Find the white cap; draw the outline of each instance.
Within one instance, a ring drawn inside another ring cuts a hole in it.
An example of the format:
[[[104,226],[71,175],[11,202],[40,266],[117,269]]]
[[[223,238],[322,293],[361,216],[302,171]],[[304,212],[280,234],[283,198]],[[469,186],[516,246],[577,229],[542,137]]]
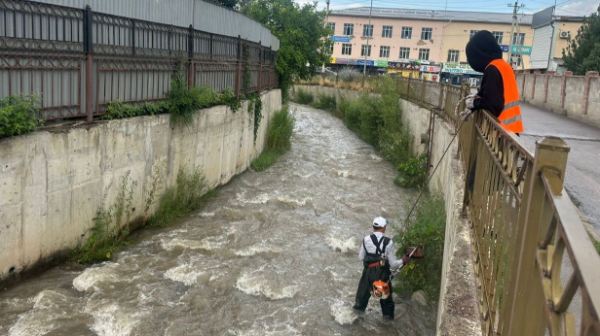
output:
[[[384,228],[388,225],[388,221],[385,218],[381,217],[376,217],[373,221],[373,226],[379,228]]]

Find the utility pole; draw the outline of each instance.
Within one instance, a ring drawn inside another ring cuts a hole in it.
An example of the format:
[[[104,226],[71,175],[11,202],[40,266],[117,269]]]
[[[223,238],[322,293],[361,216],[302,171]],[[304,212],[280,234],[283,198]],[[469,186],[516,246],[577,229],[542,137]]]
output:
[[[330,0],[327,0],[326,3],[327,7],[326,8],[325,25],[326,28],[329,24],[328,21],[328,17],[330,6]],[[322,75],[326,74],[325,73],[325,62],[323,62],[322,67]]]
[[[518,4],[518,0],[516,0],[514,4],[508,4],[508,7],[513,7],[513,14],[511,27],[510,42],[507,59],[507,61],[511,66],[513,65],[512,58],[512,51],[514,44],[514,30],[518,23],[517,22],[517,13],[518,9],[523,7],[525,6],[524,4],[520,5]]]
[[[367,41],[365,53],[364,65],[363,70],[363,75],[362,86],[364,89],[366,77],[367,57],[369,53],[369,41],[370,37],[368,35],[367,37]],[[369,28],[371,28],[371,19],[373,4],[373,0],[371,0],[370,4],[369,19]],[[371,36],[373,32],[374,31],[371,31]],[[362,47],[361,45],[361,49],[362,51]]]

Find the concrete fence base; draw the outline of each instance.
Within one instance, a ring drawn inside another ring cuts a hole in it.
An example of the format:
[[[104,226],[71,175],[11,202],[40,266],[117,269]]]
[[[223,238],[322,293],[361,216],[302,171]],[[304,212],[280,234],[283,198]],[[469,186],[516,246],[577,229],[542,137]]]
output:
[[[246,170],[251,162],[263,149],[269,122],[274,111],[281,109],[281,90],[273,90],[262,94],[263,118],[254,144],[253,119],[247,111],[247,101],[236,114],[223,105],[197,112],[193,127],[171,128],[169,115],[148,116],[102,122],[69,130],[43,131],[0,141],[0,282],[16,277],[20,273],[46,263],[71,250],[87,238],[97,210],[102,206],[113,204],[117,196],[122,178],[128,174],[133,183],[133,217],[142,216],[155,167],[164,166],[162,189],[157,192],[157,199],[167,187],[175,185],[177,174],[181,167],[202,167],[211,188],[227,183],[234,176]]]
[[[516,77],[521,99],[535,106],[558,113],[594,126],[600,127],[600,76],[598,72],[592,71],[587,72],[586,76],[575,76],[570,72],[566,72],[562,75],[557,75],[553,72],[542,74],[538,72],[530,73],[527,71],[523,72],[518,72]]]

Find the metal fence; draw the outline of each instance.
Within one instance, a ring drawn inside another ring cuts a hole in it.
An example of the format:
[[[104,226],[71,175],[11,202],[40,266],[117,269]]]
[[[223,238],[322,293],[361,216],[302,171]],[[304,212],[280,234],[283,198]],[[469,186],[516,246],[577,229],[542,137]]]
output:
[[[598,312],[600,305],[600,259],[572,202],[563,186],[569,148],[562,139],[549,137],[537,142],[535,153],[530,152],[521,140],[513,133],[506,132],[488,111],[478,113],[463,124],[454,111],[458,102],[471,91],[467,83],[458,87],[412,79],[399,78],[399,90],[404,98],[436,112],[459,129],[459,154],[463,161],[466,173],[465,194],[465,213],[470,220],[483,330],[485,335],[533,336],[552,335],[600,335],[600,323]],[[465,107],[463,102],[457,110],[462,111]]]
[[[39,94],[41,102],[41,118],[45,120],[86,117],[89,122],[93,117],[104,114],[109,103],[118,100],[128,104],[166,99],[173,73],[180,71],[185,72],[189,86],[208,86],[217,91],[234,90],[237,96],[278,87],[278,79],[274,63],[276,52],[259,44],[236,38],[197,31],[192,26],[185,28],[95,12],[91,8],[79,9],[19,0],[0,0],[0,84],[0,97],[18,95]]]

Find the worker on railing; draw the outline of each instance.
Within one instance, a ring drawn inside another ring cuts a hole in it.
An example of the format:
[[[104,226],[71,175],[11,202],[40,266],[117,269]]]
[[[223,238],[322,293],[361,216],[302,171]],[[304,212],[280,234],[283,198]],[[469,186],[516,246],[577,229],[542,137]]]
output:
[[[487,110],[497,117],[500,124],[505,130],[513,132],[518,135],[523,132],[523,124],[521,114],[519,93],[515,76],[511,65],[502,59],[502,49],[491,32],[484,30],[473,35],[466,47],[467,60],[471,67],[476,71],[484,73],[479,91],[475,96],[467,100],[467,108],[471,111],[462,117],[466,119],[473,111]],[[468,176],[468,189],[473,192],[477,158],[475,157]]]
[[[497,117],[504,129],[518,134],[523,132],[523,125],[521,117],[520,100],[516,79],[511,65],[502,59],[502,49],[491,32],[484,30],[473,35],[466,47],[467,60],[471,67],[476,71],[484,73],[480,89],[477,94],[476,97],[467,101],[467,107],[472,110],[487,110]]]

